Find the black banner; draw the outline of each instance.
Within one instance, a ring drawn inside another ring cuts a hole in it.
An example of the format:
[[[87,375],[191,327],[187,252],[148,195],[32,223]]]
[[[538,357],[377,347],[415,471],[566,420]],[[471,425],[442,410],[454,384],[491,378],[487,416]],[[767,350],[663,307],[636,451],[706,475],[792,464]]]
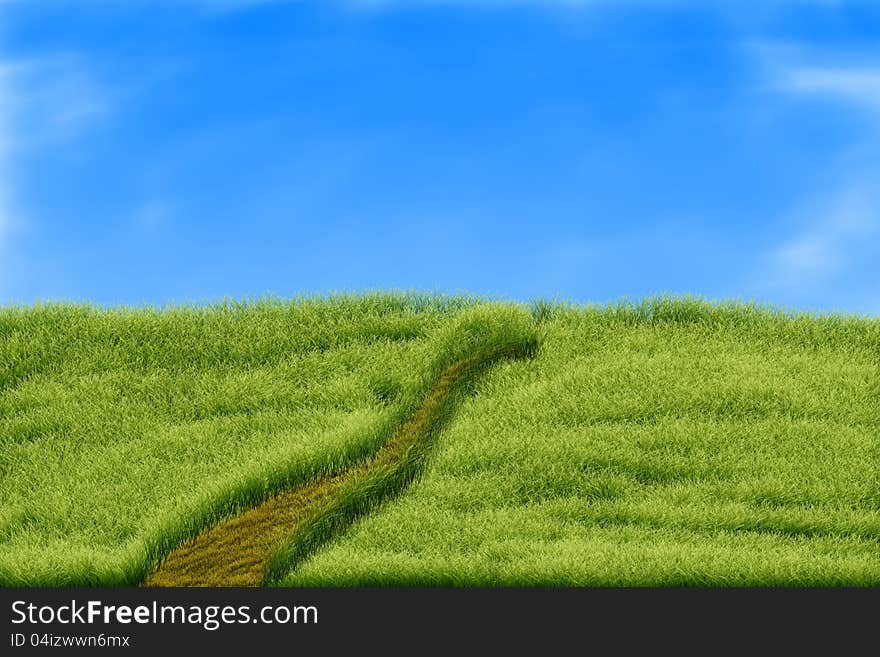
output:
[[[144,589],[102,588],[40,589],[0,589],[4,634],[0,654],[13,655],[45,650],[123,652],[129,654],[172,654],[218,650],[223,654],[260,648],[284,649],[284,654],[317,651],[327,655],[350,649],[399,654],[441,649],[470,653],[476,650],[556,651],[601,654],[691,647],[704,654],[732,646],[751,653],[757,648],[825,647],[839,654],[843,648],[876,650],[877,615],[880,608],[880,589],[357,589]]]

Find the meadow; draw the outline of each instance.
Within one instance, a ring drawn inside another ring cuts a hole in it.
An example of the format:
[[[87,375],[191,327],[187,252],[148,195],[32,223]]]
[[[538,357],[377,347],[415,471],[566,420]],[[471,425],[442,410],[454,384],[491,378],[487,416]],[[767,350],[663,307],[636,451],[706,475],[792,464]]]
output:
[[[72,305],[4,309],[0,314],[0,574],[1,584],[135,584],[142,580],[170,548],[217,520],[237,513],[272,493],[357,461],[374,452],[423,395],[444,359],[472,346],[459,329],[452,340],[442,327],[456,328],[456,317],[476,304],[472,299],[409,295],[376,295],[322,300],[275,301],[168,309],[103,309]]]
[[[361,519],[352,530],[278,580],[281,585],[743,586],[879,585],[880,576],[880,321],[842,317],[792,316],[744,305],[715,306],[687,300],[659,299],[642,304],[593,309],[538,306],[542,344],[536,358],[501,364],[485,377],[438,440],[437,451],[420,481],[379,513]]]
[[[866,318],[793,314],[748,305],[665,298],[599,307],[544,303],[517,306],[464,297],[406,294],[376,294],[158,309],[105,309],[65,304],[0,309],[0,585],[139,584],[178,544],[276,494],[369,461],[415,411],[445,368],[493,345],[536,343],[530,357],[496,362],[459,390],[409,481],[382,503],[338,506],[320,541],[291,536],[273,561],[269,583],[277,585],[565,585],[879,585],[880,574],[880,321]]]

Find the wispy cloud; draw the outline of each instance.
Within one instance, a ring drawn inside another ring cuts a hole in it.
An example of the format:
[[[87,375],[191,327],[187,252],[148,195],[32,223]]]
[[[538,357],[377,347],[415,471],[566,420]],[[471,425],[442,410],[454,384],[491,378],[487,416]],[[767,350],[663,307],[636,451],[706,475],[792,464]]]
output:
[[[793,207],[791,233],[764,253],[757,286],[773,297],[807,305],[821,297],[833,294],[847,307],[864,309],[871,306],[877,291],[864,281],[872,281],[880,251],[880,160],[880,59],[876,51],[857,46],[829,49],[802,43],[753,42],[748,46],[757,63],[761,81],[759,90],[772,95],[760,97],[774,115],[780,108],[788,115],[801,112],[814,113],[816,101],[829,105],[821,110],[830,125],[849,123],[857,116],[859,139],[843,139],[825,154],[826,175],[823,183],[805,190]]]
[[[156,199],[151,199],[143,204],[135,210],[130,221],[130,226],[133,232],[139,237],[153,237],[159,234],[170,223],[173,212],[167,201]]]
[[[75,55],[57,55],[39,58],[8,61],[5,66],[7,81],[7,102],[5,112],[9,123],[14,125],[14,131],[9,143],[9,150],[27,149],[41,144],[75,137],[109,110],[109,94],[101,87],[90,73],[87,64]]]
[[[306,5],[335,7],[343,10],[362,11],[423,9],[433,7],[451,7],[476,10],[532,7],[537,8],[579,8],[597,6],[609,6],[614,4],[647,5],[653,4],[664,5],[685,5],[688,0],[128,0],[126,4],[130,6],[142,6],[162,4],[189,8],[212,13],[228,13],[281,5]],[[108,4],[107,0],[83,0],[78,4],[99,7]],[[821,2],[824,0],[790,0],[797,2]],[[12,4],[17,0],[0,0],[0,7],[6,2]],[[716,0],[723,3],[727,0]]]
[[[10,194],[11,183],[9,178],[10,172],[9,155],[10,143],[10,118],[8,114],[11,98],[8,82],[9,74],[7,68],[0,61],[0,295],[5,296],[10,285],[11,268],[10,264],[11,258],[9,241],[13,224]]]
[[[876,110],[880,110],[880,66],[855,65],[850,67],[810,67],[795,67],[785,71],[782,83],[784,89],[794,93],[815,95],[850,103],[855,103]]]
[[[629,7],[693,9],[693,0],[331,0],[331,2],[311,0],[313,4],[333,4],[350,9],[377,10],[408,9],[434,7],[452,7],[475,10],[521,8],[572,9]],[[310,0],[190,0],[190,2],[205,7],[228,9],[245,9],[262,5],[304,3]],[[767,0],[759,10],[763,12],[809,6],[836,8],[847,5],[847,0]],[[739,13],[748,12],[754,14],[757,8],[751,5],[745,5],[737,0],[709,0],[701,5],[701,10],[714,10],[726,13]]]
[[[8,88],[9,71],[0,61],[0,255],[6,242],[11,226],[10,194],[9,167],[8,163],[11,137],[10,132],[10,118],[8,114],[8,109],[11,105],[11,95]]]
[[[465,8],[480,8],[491,7],[500,8],[520,6],[547,7],[570,7],[574,8],[596,6],[618,6],[693,7],[691,0],[335,0],[335,4],[366,7],[395,7],[399,8],[433,6],[457,6]],[[271,4],[305,2],[309,0],[190,0],[190,2],[206,6],[211,5],[223,7],[244,7]],[[847,5],[848,0],[769,0],[764,4],[778,8],[804,6],[815,6],[835,8]],[[737,0],[708,0],[703,7],[728,10],[741,9],[743,5]],[[322,4],[315,0],[311,0],[316,4]],[[749,7],[749,11],[754,11],[754,7]]]
[[[372,8],[397,8],[439,6],[455,6],[467,8],[501,8],[521,6],[548,7],[563,7],[576,8],[608,4],[606,0],[347,0],[343,3],[354,7]]]
[[[13,241],[28,228],[28,213],[18,188],[23,159],[36,150],[47,147],[57,148],[67,141],[77,138],[100,117],[106,116],[109,106],[109,97],[90,75],[88,67],[77,57],[65,55],[30,59],[0,58],[0,296],[7,297],[14,287],[12,279],[14,263],[23,261]]]
[[[356,14],[366,14],[438,8],[448,8],[473,11],[531,9],[553,11],[571,11],[630,8],[692,11],[696,5],[692,0],[125,0],[126,8],[156,7],[160,5],[192,9],[209,14],[225,14],[282,5],[311,5],[323,8],[330,7]],[[812,7],[834,9],[842,8],[862,0],[765,0],[759,3],[744,3],[740,0],[704,0],[699,7],[700,12],[714,12],[733,19],[738,23],[744,21],[760,21],[778,13]],[[80,0],[76,5],[80,8],[104,8],[123,4],[105,0]],[[23,8],[27,3],[22,0],[0,0],[0,10],[5,4]]]
[[[813,46],[805,43],[766,41],[745,41],[745,50],[751,55],[758,67],[763,89],[778,93],[790,102],[801,102],[812,99],[830,101],[875,112],[880,110],[880,58],[876,50],[857,46],[831,49]]]
[[[853,271],[873,267],[880,233],[880,198],[871,186],[853,186],[816,210],[812,216],[802,221],[796,233],[771,250],[769,254],[769,275],[766,280],[770,287],[795,292],[806,292],[813,286]]]
[[[55,145],[66,140],[78,137],[99,119],[106,116],[110,107],[110,96],[89,72],[89,67],[77,56],[59,55],[33,59],[0,59],[0,168],[8,177],[14,158],[44,145]],[[6,177],[7,191],[11,185]]]

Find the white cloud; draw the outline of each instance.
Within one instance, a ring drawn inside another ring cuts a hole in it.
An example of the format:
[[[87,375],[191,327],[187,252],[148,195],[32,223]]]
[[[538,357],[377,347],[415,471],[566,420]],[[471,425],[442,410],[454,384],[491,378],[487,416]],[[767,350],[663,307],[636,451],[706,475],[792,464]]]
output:
[[[818,99],[840,103],[872,111],[880,111],[880,57],[876,51],[857,47],[825,48],[796,42],[762,41],[744,42],[745,50],[754,58],[764,80],[763,89],[782,94],[789,101],[801,101],[811,99]]]
[[[9,138],[9,150],[24,150],[46,143],[50,143],[78,136],[82,131],[109,111],[109,96],[89,72],[88,66],[77,56],[59,55],[34,59],[18,60],[5,64],[8,102],[5,111],[8,122],[14,126],[13,137]]]
[[[826,274],[839,265],[841,260],[838,245],[827,239],[821,233],[815,234],[809,234],[800,236],[779,248],[775,254],[777,268],[784,278],[801,281],[806,276],[811,277]]]
[[[863,264],[862,260],[865,253],[865,246],[875,243],[880,233],[880,199],[871,187],[864,186],[854,186],[836,197],[827,204],[820,217],[804,222],[799,232],[770,252],[770,282],[772,286],[792,289],[797,288],[804,289]]]
[[[482,8],[487,7],[500,8],[520,6],[547,7],[569,7],[574,8],[596,6],[606,6],[681,7],[686,8],[693,7],[693,0],[336,0],[337,4],[366,7],[391,7],[458,6],[468,8]],[[767,0],[766,4],[777,8],[797,6],[810,6],[838,7],[846,5],[846,0]],[[203,5],[242,6],[265,4],[275,4],[305,0],[190,0]],[[704,6],[711,8],[730,10],[740,10],[742,6],[739,0],[709,0]],[[749,7],[750,11],[754,12],[755,7]]]
[[[695,6],[693,0],[127,0],[126,5],[143,7],[163,3],[175,6],[190,6],[202,11],[223,13],[247,10],[274,5],[310,4],[320,6],[335,6],[345,10],[362,11],[400,10],[439,7],[451,7],[474,10],[527,8],[566,9],[637,7],[668,9],[691,9]],[[726,15],[745,16],[767,15],[782,10],[812,6],[817,7],[838,8],[847,5],[849,0],[765,0],[758,6],[738,0],[705,0],[699,11],[717,11]],[[77,3],[70,4],[98,6],[116,6],[113,0],[81,0]]]
[[[172,209],[166,201],[157,199],[153,199],[144,203],[134,212],[130,221],[130,226],[136,234],[142,237],[147,237],[157,235],[170,223],[172,215]]]
[[[805,105],[816,100],[829,105],[821,109],[823,119],[830,125],[846,121],[849,126],[852,118],[836,110],[853,110],[861,113],[857,139],[840,142],[824,155],[825,183],[805,191],[795,210],[794,227],[788,237],[761,253],[754,288],[785,304],[810,306],[832,293],[842,307],[860,311],[872,305],[877,290],[871,288],[880,251],[880,76],[880,58],[877,51],[858,46],[831,49],[805,43],[753,41],[745,43],[747,51],[755,58],[759,74],[754,110],[762,119],[771,118],[775,129],[785,132],[787,125],[778,119],[802,111],[815,118],[818,108]]]
[[[880,111],[880,66],[869,67],[865,66],[841,67],[808,67],[796,67],[786,71],[782,81],[783,89],[796,93],[818,95],[841,101],[856,103]]]
[[[435,7],[455,7],[467,9],[490,9],[525,8],[569,9],[637,7],[667,9],[691,9],[695,6],[693,0],[336,0],[336,4],[355,9],[401,9]],[[713,10],[728,14],[738,14],[746,13],[754,15],[758,11],[768,12],[802,6],[815,6],[836,8],[846,4],[846,0],[768,0],[760,7],[755,7],[752,2],[745,6],[740,0],[711,0],[703,3],[701,10]],[[279,4],[286,0],[194,0],[204,5],[238,6],[243,7],[261,4]]]
[[[0,60],[0,190],[4,190],[7,204],[12,186],[9,177],[13,168],[13,162],[18,156],[45,145],[57,146],[58,142],[77,137],[109,111],[109,96],[90,74],[85,63],[75,56],[54,56],[37,59],[17,60]]]
[[[63,142],[77,137],[98,118],[104,116],[108,110],[108,97],[88,73],[88,67],[78,58],[69,55],[25,60],[0,59],[0,299],[11,294],[13,274],[23,257],[15,249],[14,238],[27,228],[26,213],[17,189],[17,179],[21,174],[22,158],[36,149],[59,146]]]
[[[500,8],[520,6],[549,7],[567,7],[574,8],[595,5],[607,4],[607,0],[348,0],[347,4],[367,8],[398,7],[453,6],[469,8]]]
[[[737,24],[759,24],[783,12],[796,11],[802,8],[815,7],[837,10],[851,4],[852,0],[763,0],[759,3],[747,3],[740,0],[705,0],[701,4],[690,0],[127,0],[123,3],[116,0],[55,0],[55,4],[75,9],[98,9],[111,8],[116,11],[124,4],[126,8],[140,10],[166,6],[193,9],[208,15],[221,15],[279,5],[310,5],[322,8],[330,7],[356,15],[382,14],[386,12],[443,8],[480,11],[529,9],[562,12],[571,12],[598,9],[646,9],[691,11],[698,3],[700,12],[713,12]],[[20,0],[0,0],[0,10],[4,4],[24,7],[29,4]]]
[[[11,257],[9,241],[13,224],[11,208],[9,170],[10,172],[9,155],[10,129],[8,111],[11,99],[8,87],[8,71],[0,61],[0,298],[5,297],[10,286],[11,268]]]
[[[0,61],[0,250],[5,245],[12,223],[11,217],[9,193],[10,183],[8,179],[9,171],[8,159],[9,155],[10,130],[8,112],[11,102],[10,94],[8,90],[8,71]]]

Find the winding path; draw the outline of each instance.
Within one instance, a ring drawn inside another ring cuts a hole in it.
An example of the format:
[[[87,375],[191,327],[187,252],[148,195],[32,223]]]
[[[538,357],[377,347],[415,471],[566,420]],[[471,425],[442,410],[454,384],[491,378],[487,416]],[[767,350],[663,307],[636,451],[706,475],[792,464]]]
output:
[[[384,499],[402,490],[420,471],[433,438],[453,410],[456,389],[499,359],[525,357],[531,348],[526,345],[512,344],[481,352],[457,362],[443,370],[420,405],[371,459],[290,490],[284,491],[248,510],[203,531],[168,554],[159,566],[144,582],[144,586],[258,586],[279,577],[346,528],[357,516],[368,512]]]

